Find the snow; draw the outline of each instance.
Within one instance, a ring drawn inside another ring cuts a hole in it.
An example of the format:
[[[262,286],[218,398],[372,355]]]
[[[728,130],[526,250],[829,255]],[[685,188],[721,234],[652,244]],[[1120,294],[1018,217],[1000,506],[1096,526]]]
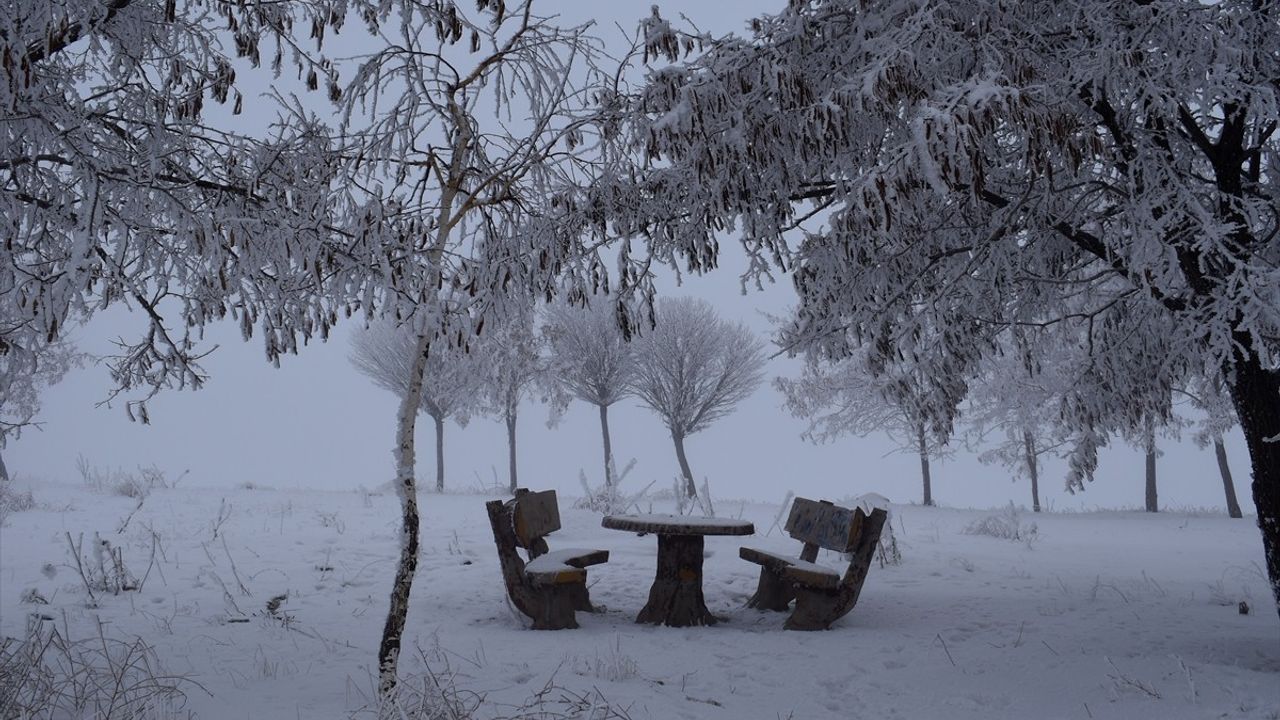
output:
[[[857,608],[825,633],[784,632],[783,615],[744,608],[760,568],[738,558],[742,542],[793,557],[799,545],[784,534],[707,538],[704,586],[708,607],[725,621],[715,626],[677,629],[634,624],[656,567],[653,540],[601,528],[599,516],[560,498],[562,529],[547,538],[551,548],[594,547],[611,550],[610,562],[589,569],[592,597],[602,614],[578,613],[579,630],[536,633],[508,607],[482,495],[421,495],[424,543],[408,621],[402,674],[420,670],[417,648],[441,650],[461,687],[486,697],[479,717],[499,715],[543,688],[548,679],[581,693],[595,689],[634,718],[1062,718],[1275,718],[1280,708],[1280,625],[1269,603],[1256,524],[1215,515],[1120,512],[1036,515],[1038,538],[1031,544],[963,534],[985,511],[893,505],[894,529],[905,558],[900,566],[872,567]],[[199,718],[343,717],[366,703],[396,557],[398,508],[395,496],[286,490],[159,489],[149,495],[121,535],[116,532],[137,501],[73,486],[43,484],[33,487],[37,508],[11,514],[0,532],[0,635],[21,636],[32,612],[66,621],[73,636],[89,637],[98,617],[113,637],[145,637],[168,672],[191,676],[212,694],[188,686],[189,709]],[[141,591],[99,598],[99,608],[88,608],[63,535],[99,533],[119,548],[133,574],[143,576],[155,531],[163,550]],[[720,511],[769,527],[778,507],[720,500]],[[48,606],[20,603],[30,587],[49,600]],[[266,611],[267,600],[288,593],[276,616]],[[1236,612],[1240,599],[1254,607],[1248,616]],[[819,561],[839,566],[838,556],[824,552]]]

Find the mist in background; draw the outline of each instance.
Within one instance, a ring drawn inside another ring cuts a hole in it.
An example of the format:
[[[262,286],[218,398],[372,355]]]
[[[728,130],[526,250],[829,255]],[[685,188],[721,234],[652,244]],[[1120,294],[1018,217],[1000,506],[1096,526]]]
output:
[[[392,456],[397,399],[355,371],[348,361],[350,333],[363,321],[357,319],[340,326],[327,343],[315,342],[277,369],[268,364],[259,337],[244,343],[235,323],[210,326],[205,339],[220,346],[203,364],[212,377],[203,391],[164,392],[148,404],[152,425],[129,422],[121,403],[97,408],[113,386],[104,366],[74,371],[43,395],[42,430],[28,430],[4,451],[10,473],[33,482],[74,482],[80,453],[94,466],[129,469],[155,464],[173,478],[187,470],[183,484],[225,488],[247,483],[268,487],[349,490],[380,487],[395,477]],[[708,478],[713,498],[780,501],[789,489],[803,496],[835,499],[866,492],[878,492],[897,502],[920,502],[919,458],[898,452],[886,437],[846,438],[819,446],[800,439],[808,422],[790,417],[769,381],[732,415],[687,440],[688,458],[699,483]],[[554,429],[547,428],[548,407],[533,402],[523,405],[517,431],[521,485],[578,495],[580,469],[594,486],[602,482],[598,416],[595,407],[576,401]],[[702,277],[664,278],[663,294],[707,298],[725,318],[742,322],[768,340],[774,330],[767,316],[785,315],[794,298],[789,276],[779,276],[777,284],[743,294],[738,276],[747,265],[734,237],[724,237],[720,269]],[[1047,458],[1041,470],[1041,496],[1048,509],[1141,508],[1143,500],[1143,454],[1122,444],[1102,451],[1095,483],[1074,497],[1064,491],[1065,463]],[[652,481],[654,490],[671,488],[679,470],[670,438],[657,416],[629,399],[610,408],[613,449],[620,469],[634,457],[636,465],[621,488],[634,492]],[[933,462],[933,495],[942,506],[989,507],[1013,502],[1029,506],[1029,481],[998,465],[985,465],[957,438],[951,458]],[[446,430],[446,488],[458,490],[506,483],[505,429],[499,421],[477,416],[465,429],[451,423]],[[1225,507],[1213,450],[1200,450],[1189,440],[1160,439],[1158,467],[1162,508]],[[567,25],[596,19],[600,35],[621,52],[638,19],[648,14],[651,1],[545,1],[537,9],[560,16]],[[697,3],[668,7],[669,19],[681,9],[698,28],[716,35],[742,31],[750,17],[777,9],[783,0]],[[82,352],[109,355],[114,337],[136,334],[146,320],[119,309],[101,315],[71,335]],[[1248,458],[1237,430],[1225,437],[1229,457],[1246,513],[1251,512]],[[419,478],[434,477],[434,445],[429,418],[418,416]],[[799,374],[801,361],[779,356],[768,363],[767,377]]]

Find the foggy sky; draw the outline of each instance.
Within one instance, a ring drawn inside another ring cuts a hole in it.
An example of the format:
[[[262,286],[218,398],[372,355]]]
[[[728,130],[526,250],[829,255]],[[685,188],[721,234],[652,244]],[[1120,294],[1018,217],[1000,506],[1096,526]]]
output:
[[[129,422],[121,406],[94,408],[112,386],[103,366],[74,372],[44,395],[43,431],[29,431],[3,451],[11,474],[34,481],[76,482],[75,459],[81,452],[95,466],[132,468],[155,463],[172,478],[188,470],[183,484],[226,488],[247,482],[270,487],[339,490],[381,486],[394,476],[392,451],[397,400],[356,372],[348,363],[350,322],[327,343],[314,343],[276,369],[267,364],[259,337],[244,343],[235,325],[211,326],[206,337],[222,346],[204,364],[213,377],[204,390],[163,393],[150,403],[151,426]],[[920,501],[919,459],[899,453],[885,437],[849,438],[817,447],[798,438],[807,425],[785,413],[780,395],[767,383],[734,414],[687,440],[688,458],[699,483],[709,477],[713,497],[780,501],[788,489],[804,496],[834,498],[875,491],[899,503]],[[521,485],[578,495],[579,468],[597,485],[601,481],[600,432],[595,407],[575,402],[556,429],[546,428],[547,407],[526,402],[517,426]],[[794,299],[786,276],[767,290],[740,295],[738,278],[746,259],[728,237],[720,269],[704,277],[686,277],[682,288],[668,278],[664,291],[708,298],[725,317],[744,322],[766,338],[772,330],[764,314],[782,314]],[[1096,481],[1075,497],[1064,492],[1065,463],[1049,459],[1041,472],[1041,499],[1049,508],[1142,507],[1144,459],[1138,451],[1123,446],[1102,451]],[[634,491],[654,480],[654,488],[670,488],[679,471],[670,439],[657,416],[629,399],[610,409],[614,453],[620,466],[635,457],[638,463],[622,488]],[[933,463],[934,498],[944,506],[1030,505],[1028,482],[998,465],[984,465],[958,442],[953,459]],[[446,485],[455,490],[506,479],[505,430],[497,420],[477,418],[465,429],[449,423],[446,432]],[[1160,498],[1162,507],[1223,507],[1223,494],[1212,450],[1202,451],[1189,441],[1160,440]],[[559,12],[568,23],[596,19],[606,40],[620,39],[615,21],[629,29],[650,10],[651,0],[541,2],[539,12]],[[784,0],[687,3],[667,7],[669,20],[682,11],[700,27],[715,34],[741,30],[751,15],[772,10]],[[110,338],[137,333],[144,320],[115,309],[75,332],[82,351],[99,354],[111,352]],[[1237,429],[1227,436],[1228,452],[1245,512],[1252,513],[1247,456]],[[434,437],[429,417],[419,416],[419,478],[434,484]],[[768,376],[798,373],[800,362],[775,358],[767,369]]]

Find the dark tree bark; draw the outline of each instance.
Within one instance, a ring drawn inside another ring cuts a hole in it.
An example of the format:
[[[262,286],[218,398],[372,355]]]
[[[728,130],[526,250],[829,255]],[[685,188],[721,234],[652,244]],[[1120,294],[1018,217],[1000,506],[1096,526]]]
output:
[[[1240,520],[1243,516],[1237,497],[1231,472],[1222,436],[1217,434],[1214,439],[1214,449],[1223,484],[1229,516]]]
[[[444,463],[444,422],[443,418],[434,418],[436,442],[436,486],[437,492],[443,492],[445,486]]]
[[[696,497],[697,493],[695,482],[685,453],[683,436],[673,433],[672,436],[674,442],[678,460],[682,474],[685,480],[687,497]]]
[[[1033,512],[1041,512],[1041,507],[1038,489],[1038,463],[1034,438],[1030,430],[1024,430],[1023,434],[1025,459],[1029,473],[1033,506]]]
[[[1154,429],[1154,421],[1149,417],[1145,420],[1144,433],[1145,457],[1145,508],[1147,512],[1153,513],[1158,512],[1157,478],[1156,471],[1156,449]]]
[[[0,453],[0,481],[9,481],[9,476],[6,467],[4,463],[2,453]]]
[[[1248,335],[1241,333],[1236,335],[1235,364],[1224,373],[1228,379],[1231,395],[1250,454],[1252,467],[1252,491],[1263,541],[1265,563],[1277,613],[1280,613],[1280,442],[1267,441],[1280,435],[1280,374],[1262,368]]]
[[[395,454],[397,469],[397,491],[401,500],[402,520],[400,554],[391,595],[388,613],[378,651],[379,671],[379,691],[384,695],[394,689],[403,631],[406,623],[409,599],[416,568],[419,543],[419,516],[416,499],[415,464],[415,426],[421,399],[429,342],[424,336],[419,338],[407,389],[399,408]]]
[[[606,487],[611,487],[614,483],[613,472],[614,466],[612,454],[609,428],[608,421],[608,406],[603,404],[599,406],[599,411],[603,443],[605,478]]]
[[[927,442],[924,425],[920,423],[917,427],[918,450],[921,466],[923,489],[923,506],[933,506],[934,504],[932,497],[930,467]]]
[[[659,534],[656,578],[651,588],[648,601],[637,617],[636,623],[651,623],[679,627],[716,624],[717,620],[706,607],[702,586],[704,538],[699,535],[671,535]]]
[[[506,417],[509,453],[509,491],[514,494],[518,486],[517,473],[516,446],[516,424],[517,418],[516,414],[513,410]]]

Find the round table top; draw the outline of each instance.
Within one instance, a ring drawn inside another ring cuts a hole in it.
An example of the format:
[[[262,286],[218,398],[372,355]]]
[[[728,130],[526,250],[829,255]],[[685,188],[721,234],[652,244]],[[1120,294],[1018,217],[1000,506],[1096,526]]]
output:
[[[692,516],[653,514],[607,516],[602,519],[602,526],[609,529],[665,535],[754,535],[754,525],[748,521],[734,519]]]

